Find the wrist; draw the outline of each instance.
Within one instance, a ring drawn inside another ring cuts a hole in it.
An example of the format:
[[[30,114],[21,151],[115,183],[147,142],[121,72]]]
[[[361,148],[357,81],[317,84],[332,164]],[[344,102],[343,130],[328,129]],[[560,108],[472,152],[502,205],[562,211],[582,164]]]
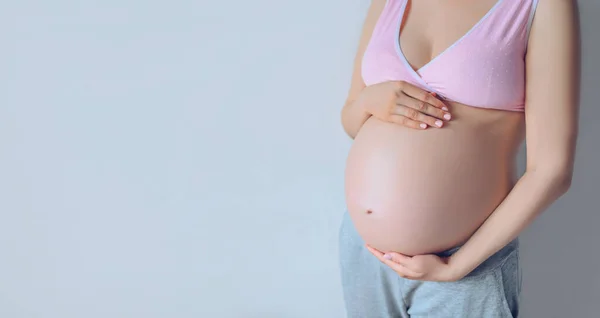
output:
[[[452,254],[448,259],[447,262],[449,270],[449,275],[453,278],[451,279],[457,280],[462,278],[468,274],[469,274],[470,270],[465,266],[465,264],[460,262],[460,260],[456,254]]]
[[[353,103],[353,106],[365,116],[369,116],[372,115],[367,106],[367,103],[365,102],[363,97],[361,93]]]
[[[361,128],[363,124],[373,115],[369,109],[366,102],[365,101],[360,95],[353,103],[352,107],[354,107],[356,112],[357,110],[360,114],[361,120],[361,125],[360,123]]]

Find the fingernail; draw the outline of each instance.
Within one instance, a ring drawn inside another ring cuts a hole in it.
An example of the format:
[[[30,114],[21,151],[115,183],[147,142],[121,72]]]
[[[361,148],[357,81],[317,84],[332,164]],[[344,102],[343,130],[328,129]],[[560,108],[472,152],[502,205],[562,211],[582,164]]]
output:
[[[435,124],[437,127],[441,127],[442,125],[442,121],[438,120],[435,122]]]
[[[448,111],[449,110],[448,107],[444,106],[442,108],[443,110]]]
[[[388,260],[391,260],[392,259],[391,255],[387,254],[383,254],[385,255],[383,257]]]
[[[425,123],[421,123],[420,126],[420,127],[424,129],[428,127],[427,126]]]
[[[444,114],[444,116],[443,116],[446,120],[450,120],[451,119],[451,115],[449,114]]]

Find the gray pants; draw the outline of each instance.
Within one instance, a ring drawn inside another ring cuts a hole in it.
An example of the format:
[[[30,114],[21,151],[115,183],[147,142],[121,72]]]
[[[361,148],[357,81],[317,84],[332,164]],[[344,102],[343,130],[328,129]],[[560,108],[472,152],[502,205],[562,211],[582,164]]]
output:
[[[433,282],[404,279],[380,261],[366,249],[349,216],[346,211],[339,233],[340,250],[340,267],[347,318],[358,318],[426,317],[435,318],[471,318],[518,317],[519,299],[521,288],[521,271],[519,265],[519,246],[517,238],[489,258],[464,278],[455,282]],[[448,256],[457,251],[459,247],[437,254],[441,256]]]

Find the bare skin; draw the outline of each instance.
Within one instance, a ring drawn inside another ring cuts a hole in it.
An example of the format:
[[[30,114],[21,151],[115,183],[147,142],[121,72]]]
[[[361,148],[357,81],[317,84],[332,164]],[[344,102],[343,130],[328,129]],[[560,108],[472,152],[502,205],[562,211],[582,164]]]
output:
[[[382,121],[372,117],[368,119],[355,139],[346,164],[346,194],[348,210],[358,231],[366,242],[379,249],[413,255],[441,251],[465,242],[468,238],[506,196],[516,181],[514,173],[514,157],[523,138],[524,117],[521,113],[477,109],[454,103],[451,105],[454,118],[441,129],[432,128],[421,131]]]
[[[570,184],[577,131],[578,87],[578,36],[573,2],[568,0],[540,1],[531,32],[527,57],[527,96],[525,113],[481,109],[446,101],[452,118],[440,128],[429,124],[424,130],[419,124],[428,122],[426,116],[436,117],[432,107],[423,107],[427,99],[424,92],[421,107],[395,102],[396,108],[381,103],[379,107],[365,96],[369,95],[360,75],[360,58],[385,1],[373,0],[365,22],[355,62],[353,78],[347,101],[342,111],[343,126],[350,137],[355,139],[348,158],[346,185],[348,208],[359,232],[373,248],[373,254],[404,277],[432,280],[456,280],[463,276],[517,236],[542,210],[568,190]],[[400,43],[407,58],[414,69],[424,65],[459,38],[494,5],[495,0],[452,2],[433,0],[412,1],[401,32]],[[516,181],[514,161],[517,149],[527,132],[527,172]],[[461,243],[465,245],[448,260],[441,260],[429,254]],[[387,91],[388,96],[399,96],[397,88]],[[395,260],[387,260],[383,256],[387,251]]]

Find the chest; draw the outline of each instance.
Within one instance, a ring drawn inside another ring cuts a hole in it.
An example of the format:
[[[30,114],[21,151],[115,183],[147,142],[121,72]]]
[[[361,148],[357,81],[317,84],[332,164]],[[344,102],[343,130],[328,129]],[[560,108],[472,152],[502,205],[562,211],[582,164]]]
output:
[[[361,74],[365,84],[370,85],[387,81],[406,81],[439,95],[448,100],[476,107],[519,110],[523,108],[525,80],[525,59],[528,27],[531,15],[531,0],[388,0],[376,24],[362,59]]]
[[[492,13],[499,0],[408,0],[403,13],[399,18],[401,25],[398,40],[403,52],[413,67],[419,68],[451,46],[462,38],[468,36],[471,30],[486,19],[488,14]]]

